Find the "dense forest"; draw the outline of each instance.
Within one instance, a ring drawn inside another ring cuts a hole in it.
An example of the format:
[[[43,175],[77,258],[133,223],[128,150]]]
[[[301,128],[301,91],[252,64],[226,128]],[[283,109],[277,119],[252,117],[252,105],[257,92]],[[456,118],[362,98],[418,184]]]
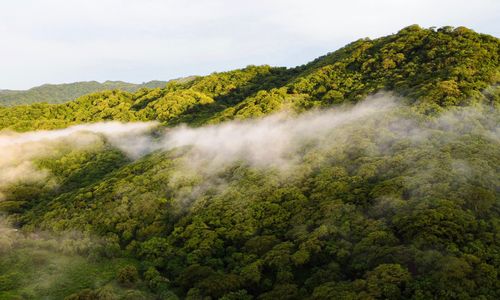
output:
[[[422,28],[413,24],[392,35],[376,39],[361,39],[304,65],[292,68],[257,66],[170,82],[163,88],[142,88],[132,93],[117,89],[88,94],[62,104],[39,103],[0,108],[0,212],[0,299],[264,299],[500,299],[500,113],[500,39],[462,27]]]
[[[9,106],[44,102],[51,103],[60,103],[69,101],[86,94],[95,92],[115,89],[124,91],[133,92],[143,88],[156,88],[165,86],[167,82],[161,81],[151,81],[140,84],[136,84],[119,81],[106,81],[102,83],[95,81],[91,81],[87,82],[79,82],[64,84],[47,84],[29,89],[30,90],[0,90],[0,106]]]

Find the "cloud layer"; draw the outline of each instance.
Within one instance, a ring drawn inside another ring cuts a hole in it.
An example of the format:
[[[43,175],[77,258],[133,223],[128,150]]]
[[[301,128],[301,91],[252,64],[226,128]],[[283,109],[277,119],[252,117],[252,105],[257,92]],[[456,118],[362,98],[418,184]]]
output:
[[[39,169],[33,161],[43,158],[57,157],[72,149],[89,149],[102,144],[103,138],[132,158],[136,158],[148,151],[151,144],[149,135],[144,134],[157,124],[153,122],[139,123],[130,123],[108,122],[83,125],[79,125],[60,130],[27,132],[28,133],[0,132],[0,148],[2,152],[0,158],[0,201],[5,198],[3,191],[10,185],[18,183],[34,183],[50,179],[48,170]]]
[[[51,175],[47,170],[39,169],[34,162],[38,159],[61,156],[73,149],[89,149],[100,146],[104,140],[134,159],[156,150],[167,151],[178,149],[187,157],[185,166],[205,173],[215,171],[226,165],[240,160],[258,167],[275,167],[285,170],[295,159],[294,153],[305,143],[321,143],[327,133],[342,125],[391,110],[396,106],[393,98],[386,95],[377,95],[350,109],[339,109],[307,113],[297,116],[291,116],[286,113],[281,113],[257,120],[227,122],[222,124],[195,128],[184,126],[167,129],[157,137],[151,136],[151,130],[159,125],[154,122],[140,122],[130,123],[108,122],[79,125],[60,130],[25,132],[27,133],[0,132],[0,146],[2,153],[0,160],[0,200],[5,197],[2,193],[8,186],[18,183],[35,183],[45,181],[50,182]]]
[[[298,115],[282,112],[259,119],[240,121],[234,121],[194,128],[183,125],[173,128],[160,128],[156,122],[130,123],[109,122],[79,125],[60,130],[20,133],[0,132],[0,147],[2,151],[0,158],[0,199],[6,197],[1,194],[8,186],[17,183],[49,182],[52,177],[48,171],[38,168],[35,163],[36,159],[61,156],[73,149],[100,149],[105,141],[135,160],[154,151],[176,151],[183,155],[179,172],[203,174],[208,178],[229,165],[240,162],[259,168],[271,168],[285,172],[300,164],[304,156],[319,151],[357,147],[368,153],[372,152],[378,155],[394,155],[387,149],[394,149],[394,144],[399,142],[419,144],[436,138],[445,143],[456,141],[463,133],[480,135],[500,145],[500,130],[497,113],[486,107],[457,108],[434,119],[418,118],[410,107],[403,106],[401,100],[387,93],[381,93],[370,97],[356,105],[309,112]]]
[[[216,168],[226,164],[241,160],[258,167],[270,167],[285,168],[296,159],[295,155],[303,145],[308,144],[320,145],[328,140],[328,135],[336,129],[348,124],[392,111],[396,106],[396,98],[386,94],[378,94],[367,99],[356,106],[304,113],[298,116],[291,116],[284,112],[256,120],[227,122],[222,124],[197,128],[179,127],[166,133],[161,142],[160,148],[166,150],[188,146],[192,147],[189,153],[190,157],[187,161],[195,168],[208,164]]]

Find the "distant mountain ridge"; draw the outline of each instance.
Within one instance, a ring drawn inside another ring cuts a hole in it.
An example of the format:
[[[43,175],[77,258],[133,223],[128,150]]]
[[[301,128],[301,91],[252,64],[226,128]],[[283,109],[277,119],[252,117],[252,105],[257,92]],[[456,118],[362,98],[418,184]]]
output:
[[[153,88],[164,87],[168,81],[161,81],[155,80],[139,84],[120,81],[106,81],[101,83],[96,81],[87,81],[59,84],[46,84],[26,90],[16,90],[0,89],[0,106],[8,106],[44,102],[56,104],[57,103],[62,103],[73,100],[85,94],[108,90],[118,90],[130,92],[134,92],[142,88]]]

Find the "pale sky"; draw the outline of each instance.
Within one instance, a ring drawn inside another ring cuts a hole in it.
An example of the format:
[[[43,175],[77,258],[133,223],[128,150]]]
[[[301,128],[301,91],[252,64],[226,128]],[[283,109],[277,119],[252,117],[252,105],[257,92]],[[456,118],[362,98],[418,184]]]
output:
[[[366,37],[374,38],[393,33],[406,26],[416,24],[426,27],[437,26],[465,26],[480,32],[500,37],[500,0],[350,0],[344,1],[322,0],[185,0],[181,1],[161,0],[0,0],[0,89],[25,89],[42,84],[95,80],[122,80],[132,82],[142,82],[152,80],[165,80],[191,75],[200,75],[243,67],[250,65],[296,66],[335,50],[356,39]]]

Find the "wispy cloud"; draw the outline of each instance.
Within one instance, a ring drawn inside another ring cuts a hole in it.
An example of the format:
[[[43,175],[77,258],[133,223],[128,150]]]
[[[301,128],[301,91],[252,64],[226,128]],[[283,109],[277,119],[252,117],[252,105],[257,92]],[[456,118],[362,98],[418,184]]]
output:
[[[38,159],[62,156],[71,149],[89,149],[100,146],[106,142],[121,150],[131,158],[136,159],[155,151],[179,151],[184,159],[179,160],[178,173],[187,174],[196,173],[210,180],[212,176],[226,167],[240,162],[258,168],[271,168],[285,173],[299,165],[308,153],[337,149],[348,151],[349,147],[361,147],[366,155],[393,155],[394,145],[402,141],[416,145],[437,139],[443,143],[456,141],[464,134],[480,134],[494,143],[500,143],[500,134],[497,115],[486,107],[457,108],[431,120],[419,119],[414,113],[408,117],[411,108],[403,105],[402,100],[389,93],[378,93],[355,105],[308,112],[298,115],[282,112],[262,118],[240,121],[233,121],[193,128],[184,125],[173,128],[160,128],[156,122],[134,123],[107,122],[73,126],[62,130],[29,132],[25,133],[0,132],[0,147],[2,151],[0,158],[0,192],[11,184],[19,182],[30,183],[50,180],[51,174],[47,170],[39,169],[34,162]]]
[[[50,174],[48,170],[39,169],[34,162],[38,159],[56,157],[74,149],[89,149],[100,146],[104,137],[110,143],[121,150],[132,158],[136,158],[149,151],[152,144],[150,135],[144,134],[157,124],[155,122],[139,123],[130,123],[108,122],[74,126],[61,130],[26,132],[28,133],[0,132],[0,147],[1,151],[0,160],[0,200],[5,198],[3,191],[11,185],[18,183],[34,183],[44,181],[50,182]]]

